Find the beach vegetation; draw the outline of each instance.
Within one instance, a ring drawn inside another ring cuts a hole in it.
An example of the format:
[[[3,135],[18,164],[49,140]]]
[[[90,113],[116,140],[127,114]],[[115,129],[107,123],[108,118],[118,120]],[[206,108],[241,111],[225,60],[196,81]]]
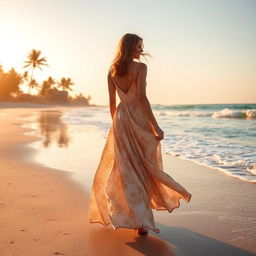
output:
[[[23,80],[23,77],[17,72],[16,72],[14,68],[12,68],[7,72],[5,73],[0,65],[0,99],[11,99],[9,98],[14,97],[17,95],[21,92],[20,87],[19,87]]]
[[[41,50],[32,49],[28,54],[23,68],[29,69],[21,73],[20,73],[13,68],[6,72],[4,70],[2,65],[0,65],[0,101],[7,101],[26,102],[44,104],[62,104],[83,105],[90,106],[89,101],[91,100],[91,96],[89,94],[86,98],[81,92],[74,96],[69,95],[70,90],[72,92],[75,85],[71,77],[62,77],[59,81],[50,76],[45,80],[39,82],[35,79],[34,74],[37,68],[41,70],[43,66],[49,66],[47,62],[46,58],[41,56]]]
[[[42,70],[42,66],[48,66],[47,61],[45,57],[41,57],[41,51],[39,50],[33,49],[28,53],[27,58],[27,59],[25,62],[24,60],[25,64],[23,67],[24,68],[31,68],[31,73],[28,85],[29,89],[28,94],[30,94],[30,90],[34,88],[36,83],[33,81],[33,77],[35,69],[38,68],[41,70]]]
[[[72,82],[71,78],[65,78],[63,76],[58,84],[58,87],[62,88],[63,91],[67,91],[72,90],[71,86],[74,85],[73,80]]]

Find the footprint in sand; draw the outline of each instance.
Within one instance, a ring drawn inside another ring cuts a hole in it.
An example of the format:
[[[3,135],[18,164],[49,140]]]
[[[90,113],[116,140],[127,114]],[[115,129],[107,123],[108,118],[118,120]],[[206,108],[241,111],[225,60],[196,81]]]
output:
[[[52,218],[54,219],[49,219],[51,218],[47,219],[47,221],[56,221],[56,219]]]
[[[58,252],[54,252],[55,255],[64,255],[64,253]]]

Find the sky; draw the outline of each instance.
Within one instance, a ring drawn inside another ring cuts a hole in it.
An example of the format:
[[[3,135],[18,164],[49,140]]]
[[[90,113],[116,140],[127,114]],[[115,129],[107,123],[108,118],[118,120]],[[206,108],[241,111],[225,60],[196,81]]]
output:
[[[92,96],[91,104],[108,105],[107,71],[115,53],[118,42],[121,36],[126,33],[135,33],[143,38],[144,50],[153,56],[143,61],[148,65],[147,88],[147,94],[151,104],[203,104],[226,103],[256,103],[256,0],[128,0],[93,0],[0,0],[0,63],[6,71],[13,67],[19,72],[23,72],[24,61],[30,49],[37,49],[42,51],[42,56],[47,59],[49,67],[44,67],[42,71],[36,69],[34,77],[39,82],[51,76],[57,80],[63,77],[69,77],[74,81],[73,94],[81,93]]]

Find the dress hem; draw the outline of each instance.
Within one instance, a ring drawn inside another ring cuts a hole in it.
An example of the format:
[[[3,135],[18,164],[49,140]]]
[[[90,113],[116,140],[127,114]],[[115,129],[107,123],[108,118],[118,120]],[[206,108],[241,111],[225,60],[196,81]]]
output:
[[[116,230],[121,228],[130,229],[135,229],[135,230],[139,228],[140,227],[144,227],[151,230],[156,233],[159,233],[160,231],[159,229],[155,228],[155,229],[147,227],[148,226],[142,225],[138,227],[133,227],[119,226],[115,227],[112,225],[114,231],[116,231]],[[179,208],[180,206],[180,200],[183,199],[187,204],[190,201],[191,197],[191,195],[188,201],[186,201],[181,195],[178,199],[178,205],[172,208],[172,210],[169,210],[166,208],[161,209],[157,208],[150,208],[157,211],[168,211],[170,213],[175,209]],[[107,226],[111,225],[111,223],[107,223],[107,224],[104,223],[99,221],[95,221],[89,220],[89,223],[97,223],[101,224],[106,227]]]
[[[167,212],[172,213],[174,209],[176,209],[180,207],[180,200],[183,199],[187,204],[190,200],[187,202],[181,195],[178,199],[177,204],[178,202],[177,206],[173,207],[172,210],[168,210],[167,208],[159,209],[161,208],[151,208],[157,211],[169,211]]]

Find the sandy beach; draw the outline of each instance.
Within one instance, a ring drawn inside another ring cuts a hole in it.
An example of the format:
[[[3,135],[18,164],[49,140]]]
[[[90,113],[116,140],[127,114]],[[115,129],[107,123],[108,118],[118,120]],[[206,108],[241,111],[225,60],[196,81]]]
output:
[[[89,224],[87,218],[88,195],[89,191],[81,184],[73,180],[68,172],[47,167],[34,161],[34,157],[37,152],[27,144],[42,138],[26,134],[29,130],[22,126],[26,119],[33,112],[56,109],[60,111],[65,111],[66,107],[36,106],[29,104],[18,104],[0,103],[0,159],[1,163],[0,174],[0,225],[1,229],[0,238],[0,256],[41,256],[52,255],[79,256],[148,255],[173,255],[182,256],[229,255],[235,256],[255,255],[256,249],[255,184],[230,177],[221,172],[192,162],[168,155],[163,154],[164,169],[176,180],[185,186],[193,194],[191,202],[187,204],[183,201],[180,208],[175,210],[171,215],[166,212],[154,212],[156,224],[160,229],[160,234],[150,232],[148,236],[138,237],[135,231],[122,229],[114,231],[109,227],[104,227],[99,224]],[[102,142],[90,148],[86,142],[84,152],[90,151],[90,170],[96,170],[102,147]],[[94,137],[90,134],[91,140],[98,141],[98,137]]]

